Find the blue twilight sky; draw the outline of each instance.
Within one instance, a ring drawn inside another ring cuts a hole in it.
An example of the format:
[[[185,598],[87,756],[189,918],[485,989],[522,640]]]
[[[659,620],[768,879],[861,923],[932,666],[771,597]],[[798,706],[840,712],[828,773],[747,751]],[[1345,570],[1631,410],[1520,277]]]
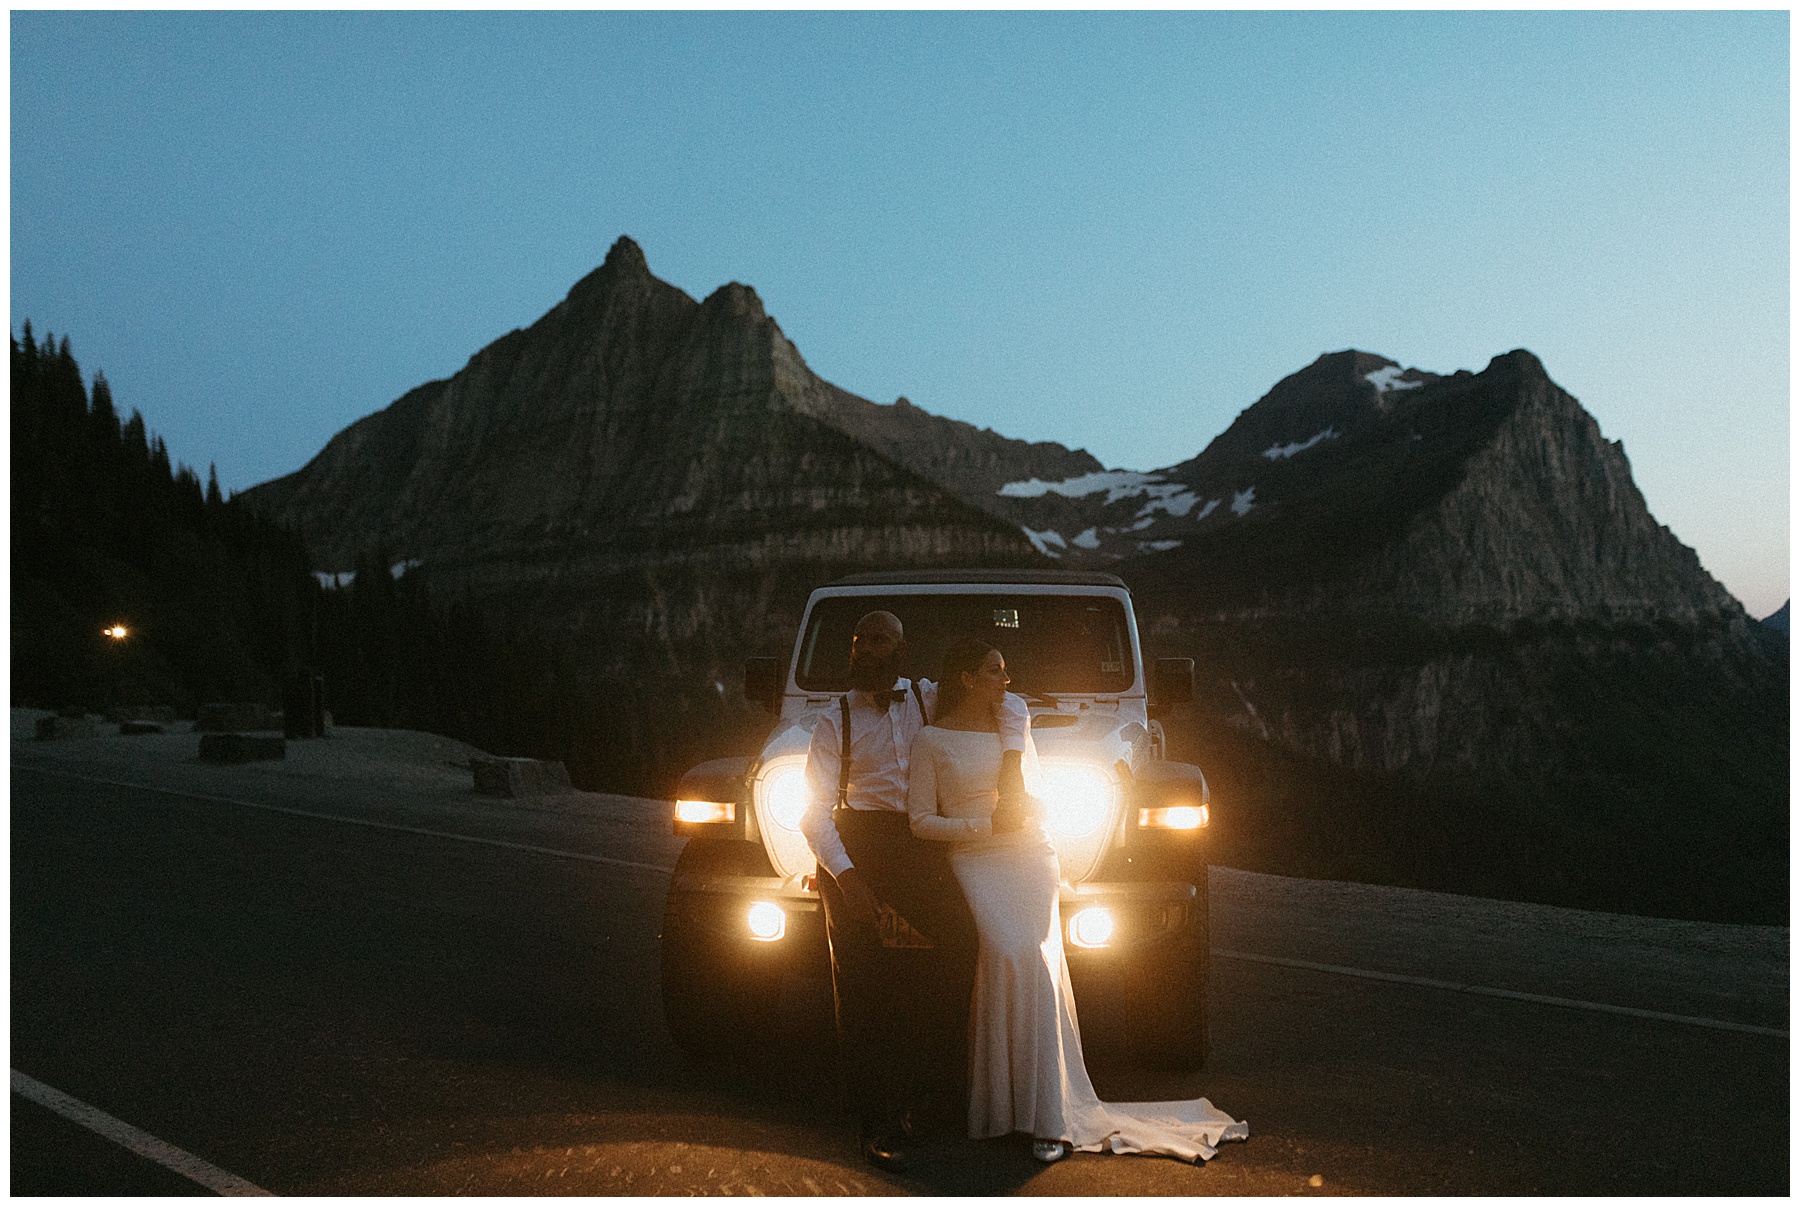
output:
[[[1086,447],[1109,466],[1151,469],[1192,456],[1276,381],[1325,352],[1354,346],[1443,373],[1528,346],[1626,449],[1651,508],[1757,616],[1787,598],[1789,455],[1788,17],[1786,13],[184,13],[15,11],[11,17],[11,321],[57,332],[169,441],[172,452],[236,490],[300,467],[338,430],[546,311],[626,232],[643,244],[653,272],[700,298],[731,279],[751,283],[817,373],[878,402],[904,394],[925,408],[1019,436]]]

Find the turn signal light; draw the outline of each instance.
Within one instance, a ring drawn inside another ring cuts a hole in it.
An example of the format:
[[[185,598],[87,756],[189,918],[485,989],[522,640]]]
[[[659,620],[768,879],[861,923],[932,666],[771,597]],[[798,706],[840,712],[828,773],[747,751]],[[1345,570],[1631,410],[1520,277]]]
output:
[[[735,820],[735,803],[685,800],[677,800],[675,807],[675,818],[676,822],[697,823],[728,823]]]
[[[1207,826],[1209,819],[1208,807],[1204,804],[1196,806],[1188,805],[1139,809],[1139,826],[1145,828],[1159,828],[1179,830],[1190,830]]]

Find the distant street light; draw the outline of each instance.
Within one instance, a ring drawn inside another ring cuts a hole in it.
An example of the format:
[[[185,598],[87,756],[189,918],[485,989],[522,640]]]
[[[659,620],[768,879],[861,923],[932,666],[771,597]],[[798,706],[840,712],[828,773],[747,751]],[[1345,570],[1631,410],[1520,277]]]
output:
[[[123,622],[117,622],[101,631],[109,640],[109,645],[119,652],[106,659],[110,664],[106,687],[106,704],[109,715],[116,708],[123,693],[124,665],[123,645],[131,632]]]

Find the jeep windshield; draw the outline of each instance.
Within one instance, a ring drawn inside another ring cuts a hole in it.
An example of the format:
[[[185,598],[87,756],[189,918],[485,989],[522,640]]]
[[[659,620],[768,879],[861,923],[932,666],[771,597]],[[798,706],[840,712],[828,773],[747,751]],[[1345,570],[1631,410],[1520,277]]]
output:
[[[1041,694],[1115,694],[1130,689],[1135,678],[1125,612],[1119,600],[1108,596],[992,593],[976,594],[945,593],[841,596],[820,599],[812,610],[800,648],[795,682],[803,691],[834,692],[847,691],[850,638],[857,620],[870,611],[889,611],[901,619],[907,643],[899,674],[910,679],[937,679],[943,653],[958,637],[975,636],[1000,649],[1016,689]]]

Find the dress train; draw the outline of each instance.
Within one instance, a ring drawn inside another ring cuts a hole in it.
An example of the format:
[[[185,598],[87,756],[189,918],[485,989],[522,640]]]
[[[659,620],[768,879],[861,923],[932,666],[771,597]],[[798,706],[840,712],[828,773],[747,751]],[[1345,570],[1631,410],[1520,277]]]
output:
[[[1041,835],[1027,830],[1016,844],[991,841],[984,850],[953,850],[950,860],[976,918],[980,944],[971,1017],[971,1095],[969,1123],[972,1138],[989,1138],[1017,1131],[1067,1141],[1075,1151],[1161,1154],[1195,1162],[1212,1158],[1221,1142],[1248,1137],[1248,1125],[1217,1109],[1207,1099],[1109,1104],[1098,1099],[1086,1070],[1062,937],[1057,856]]]

